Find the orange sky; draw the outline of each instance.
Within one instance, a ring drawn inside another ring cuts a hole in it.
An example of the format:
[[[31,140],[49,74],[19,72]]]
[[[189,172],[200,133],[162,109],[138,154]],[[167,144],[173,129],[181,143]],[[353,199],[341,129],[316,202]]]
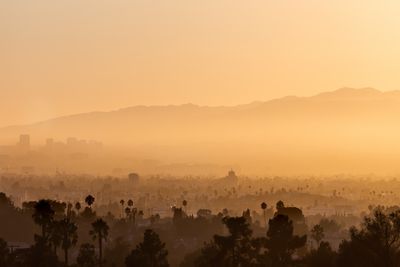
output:
[[[383,90],[394,90],[400,88],[400,2],[396,0],[377,1],[373,0],[251,0],[247,1],[225,0],[84,0],[14,0],[0,2],[0,125],[26,123],[61,115],[96,110],[106,110],[140,104],[177,104],[189,102],[210,105],[229,105],[267,99],[287,95],[311,95],[318,92],[336,89],[343,86],[357,87],[370,86]]]

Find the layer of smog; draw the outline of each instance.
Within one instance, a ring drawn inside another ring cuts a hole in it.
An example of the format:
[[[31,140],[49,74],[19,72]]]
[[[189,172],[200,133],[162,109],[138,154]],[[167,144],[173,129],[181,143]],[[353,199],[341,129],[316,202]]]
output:
[[[14,0],[0,2],[0,267],[400,267],[400,58],[400,1],[311,1],[259,1],[203,0],[133,1]]]

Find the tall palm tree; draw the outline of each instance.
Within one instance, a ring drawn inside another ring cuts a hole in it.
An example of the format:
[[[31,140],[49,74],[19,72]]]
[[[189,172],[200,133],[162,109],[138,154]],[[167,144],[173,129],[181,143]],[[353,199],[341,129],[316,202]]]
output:
[[[134,225],[136,225],[136,216],[138,212],[137,208],[132,208],[130,214],[131,220],[132,220]]]
[[[108,236],[108,233],[109,227],[106,222],[101,219],[97,219],[96,221],[92,223],[92,230],[89,232],[93,239],[94,240],[96,240],[97,239],[99,243],[99,266],[101,267],[102,265],[103,240],[106,240]]]
[[[85,199],[85,201],[90,208],[91,206],[95,201],[95,198],[91,195],[88,195]]]
[[[124,212],[124,208],[125,200],[121,199],[120,202],[122,208],[121,219],[122,217]]]
[[[76,224],[72,222],[69,218],[66,218],[60,221],[60,231],[62,235],[62,239],[61,246],[64,251],[64,253],[65,265],[68,266],[68,253],[69,249],[73,247],[77,244],[78,238],[77,232],[77,228]]]
[[[77,209],[78,215],[81,208],[81,206],[80,202],[76,202],[75,207],[76,211]]]
[[[60,247],[62,240],[62,235],[60,227],[60,221],[54,221],[51,223],[50,230],[49,240],[52,245],[53,245],[54,249],[54,253],[57,254],[57,250],[59,246]]]
[[[263,211],[264,220],[265,228],[267,224],[266,217],[266,213],[267,205],[264,201],[262,204],[261,202],[261,207]]]
[[[69,202],[68,201],[67,208],[67,217],[70,217],[71,216],[71,212],[73,207],[73,204]]]
[[[50,227],[54,217],[55,212],[53,209],[49,200],[40,200],[35,204],[34,208],[34,212],[32,216],[36,224],[38,224],[42,229],[42,238],[47,238],[49,233],[50,233]]]
[[[126,207],[124,211],[125,211],[126,217],[128,220],[130,217],[130,215],[131,211],[129,207]]]
[[[183,200],[182,203],[183,207],[184,205],[185,213],[187,213],[187,204],[188,204],[187,200]]]
[[[134,203],[132,199],[129,199],[127,202],[128,208],[130,209],[129,214],[126,215],[129,215],[129,219],[134,221],[134,216],[136,215],[135,213],[135,209],[133,207]],[[127,210],[124,211],[127,212]]]

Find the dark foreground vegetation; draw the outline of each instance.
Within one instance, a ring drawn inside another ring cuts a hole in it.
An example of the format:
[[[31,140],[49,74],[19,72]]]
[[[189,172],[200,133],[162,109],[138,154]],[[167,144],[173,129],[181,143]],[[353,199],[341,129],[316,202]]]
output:
[[[193,267],[208,267],[307,266],[313,267],[322,266],[385,266],[400,266],[400,211],[395,208],[376,207],[366,216],[358,227],[351,227],[348,231],[348,238],[341,241],[337,249],[333,249],[325,237],[335,223],[323,220],[308,230],[302,221],[302,211],[294,207],[288,207],[280,200],[273,208],[274,212],[270,219],[266,218],[267,203],[261,203],[260,208],[264,213],[264,225],[255,224],[249,210],[245,210],[241,216],[230,216],[226,209],[214,215],[210,210],[201,209],[194,215],[188,216],[185,211],[188,201],[182,201],[182,207],[172,207],[172,220],[163,220],[157,214],[145,219],[142,211],[136,208],[132,200],[120,200],[122,215],[117,218],[111,214],[99,217],[93,207],[96,199],[89,194],[81,203],[67,203],[51,200],[42,200],[24,203],[21,208],[15,206],[6,194],[0,192],[0,227],[7,236],[0,240],[0,267],[63,267],[68,266],[91,267],[165,267],[170,266]],[[16,244],[5,240],[17,239],[30,231],[34,232],[31,244]],[[198,248],[189,252],[184,248],[191,242],[202,242]]]

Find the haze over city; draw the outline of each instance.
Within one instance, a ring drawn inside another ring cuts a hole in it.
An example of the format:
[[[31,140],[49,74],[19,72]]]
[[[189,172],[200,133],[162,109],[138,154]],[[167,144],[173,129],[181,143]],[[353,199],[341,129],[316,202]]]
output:
[[[14,0],[0,2],[0,267],[400,267],[400,5],[400,1],[348,0],[200,0],[56,0]]]

